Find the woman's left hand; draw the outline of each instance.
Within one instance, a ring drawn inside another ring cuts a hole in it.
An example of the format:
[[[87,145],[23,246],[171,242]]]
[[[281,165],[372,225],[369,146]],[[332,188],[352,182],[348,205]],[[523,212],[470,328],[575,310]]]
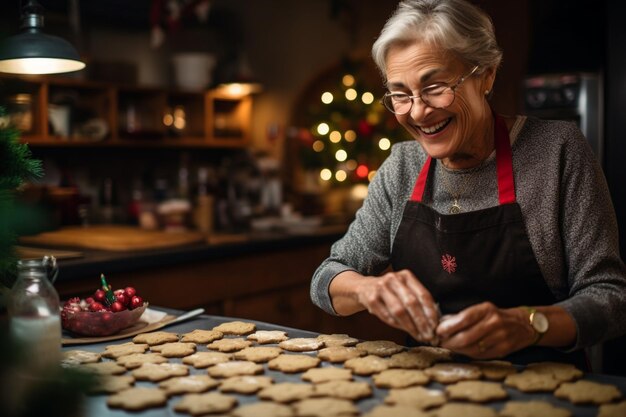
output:
[[[470,357],[480,359],[487,359],[501,357],[528,346],[534,341],[535,334],[528,321],[528,313],[521,308],[500,309],[490,302],[485,302],[467,308],[454,315],[444,316],[436,330],[441,342],[440,346]]]

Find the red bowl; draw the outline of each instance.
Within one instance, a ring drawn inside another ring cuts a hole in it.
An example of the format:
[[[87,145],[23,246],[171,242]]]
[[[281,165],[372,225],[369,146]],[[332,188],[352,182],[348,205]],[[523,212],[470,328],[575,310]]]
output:
[[[62,324],[63,328],[79,335],[86,336],[106,336],[115,334],[126,328],[135,324],[139,319],[149,304],[145,301],[142,306],[131,310],[125,310],[118,312],[102,311],[98,312],[82,311],[75,312],[69,311],[62,311]]]

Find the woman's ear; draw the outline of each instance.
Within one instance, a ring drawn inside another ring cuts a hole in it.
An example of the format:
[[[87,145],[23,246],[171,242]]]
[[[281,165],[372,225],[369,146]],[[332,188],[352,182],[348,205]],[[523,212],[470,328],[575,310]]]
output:
[[[482,91],[484,91],[486,95],[490,94],[493,88],[495,81],[496,73],[496,69],[493,67],[488,67],[482,74]]]

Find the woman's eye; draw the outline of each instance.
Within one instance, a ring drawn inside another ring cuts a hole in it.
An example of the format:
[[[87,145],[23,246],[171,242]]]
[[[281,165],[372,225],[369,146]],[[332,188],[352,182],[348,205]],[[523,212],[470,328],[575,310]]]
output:
[[[444,93],[449,87],[446,85],[435,85],[424,88],[421,93],[423,95],[439,95]]]
[[[410,99],[409,95],[405,94],[394,94],[390,96],[394,102],[405,102],[410,101]]]

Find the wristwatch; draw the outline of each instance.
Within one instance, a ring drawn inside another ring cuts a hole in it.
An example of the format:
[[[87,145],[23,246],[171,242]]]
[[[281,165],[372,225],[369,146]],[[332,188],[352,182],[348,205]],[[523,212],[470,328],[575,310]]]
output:
[[[535,308],[531,307],[523,306],[528,311],[529,315],[529,323],[531,327],[535,333],[535,338],[532,345],[536,345],[540,341],[544,334],[548,331],[549,327],[549,323],[548,319],[546,315],[536,310]]]

